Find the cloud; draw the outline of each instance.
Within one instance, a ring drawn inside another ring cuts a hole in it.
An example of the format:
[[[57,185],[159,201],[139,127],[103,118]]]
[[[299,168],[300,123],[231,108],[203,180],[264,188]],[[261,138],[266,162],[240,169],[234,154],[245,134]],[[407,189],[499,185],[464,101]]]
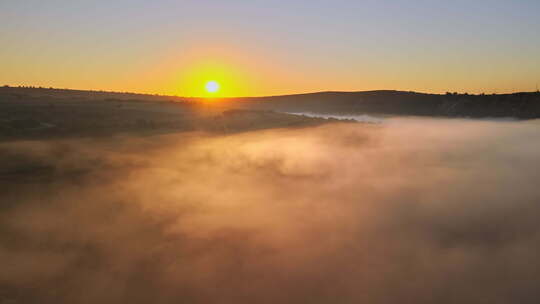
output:
[[[539,201],[540,143],[537,122],[498,122],[455,120],[395,119],[381,125],[346,124],[341,123],[309,128],[268,130],[223,136],[193,133],[137,138],[123,138],[12,142],[0,144],[1,169],[3,201],[0,216],[0,302],[23,303],[299,303],[537,303],[540,274],[537,259],[540,247]]]

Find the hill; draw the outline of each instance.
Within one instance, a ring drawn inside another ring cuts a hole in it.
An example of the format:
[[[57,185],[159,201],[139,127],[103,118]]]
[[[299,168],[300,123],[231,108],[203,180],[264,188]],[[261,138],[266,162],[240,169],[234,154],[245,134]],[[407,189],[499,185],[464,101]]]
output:
[[[540,118],[540,92],[529,92],[507,94],[477,95],[451,93],[443,94],[430,94],[387,90],[385,91],[346,92],[325,92],[306,94],[267,97],[247,98],[241,98],[228,101],[233,104],[250,108],[290,112],[306,112],[330,114],[371,114],[406,115],[457,117],[486,118],[491,117],[510,117],[520,119]]]
[[[233,109],[266,110],[282,112],[306,112],[326,114],[363,114],[408,115],[454,117],[487,118],[509,117],[519,119],[527,119],[540,118],[540,92],[523,92],[507,94],[480,95],[451,93],[443,94],[431,94],[412,92],[385,90],[376,91],[348,92],[324,92],[290,95],[258,97],[222,98],[210,100],[215,111]],[[22,100],[30,98],[43,100],[54,99],[69,99],[117,102],[133,102],[150,101],[168,104],[179,102],[185,105],[199,106],[209,100],[201,98],[111,92],[18,87],[0,87],[0,100]]]
[[[248,131],[257,129],[295,126],[295,127],[326,123],[324,119],[304,117],[262,110],[232,110],[219,104],[210,105],[206,103],[183,101],[176,97],[124,93],[28,88],[10,88],[2,87],[0,91],[0,140],[30,139],[108,136],[120,134],[133,135],[149,135],[159,133],[194,131],[225,133]]]

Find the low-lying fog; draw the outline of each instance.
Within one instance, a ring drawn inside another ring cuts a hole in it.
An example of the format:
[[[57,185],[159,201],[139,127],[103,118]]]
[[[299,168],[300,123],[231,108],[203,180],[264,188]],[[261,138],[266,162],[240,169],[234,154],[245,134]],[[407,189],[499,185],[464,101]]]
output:
[[[283,112],[285,113],[300,116],[304,116],[313,118],[317,118],[341,120],[345,120],[369,123],[397,122],[401,122],[403,116],[389,115],[353,114],[328,114],[309,112]],[[510,117],[500,117],[496,118],[491,118],[473,119],[479,121],[485,120],[489,121],[498,122],[511,122],[518,121],[517,119]],[[426,118],[412,116],[407,119],[424,119]],[[467,120],[469,118],[463,118]]]
[[[380,117],[364,114],[351,115],[339,114],[325,114],[309,112],[284,112],[288,114],[310,117],[328,119],[347,120],[351,120],[359,122],[372,123],[380,123],[384,120]]]
[[[130,138],[11,142],[0,144],[3,171],[13,173],[3,179],[0,219],[0,303],[406,303],[538,303],[540,272],[540,124],[536,122],[498,122],[459,120],[394,119],[388,124],[337,123],[311,128],[266,130],[225,136],[205,135],[199,133]],[[30,179],[16,172],[23,166],[39,168]]]

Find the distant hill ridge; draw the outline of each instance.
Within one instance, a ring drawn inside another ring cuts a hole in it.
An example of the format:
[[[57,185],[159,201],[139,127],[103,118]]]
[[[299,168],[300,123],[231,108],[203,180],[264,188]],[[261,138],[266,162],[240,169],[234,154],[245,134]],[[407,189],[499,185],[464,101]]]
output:
[[[274,96],[256,97],[221,98],[212,99],[223,107],[281,111],[288,112],[302,112],[344,114],[372,114],[409,115],[480,118],[487,117],[509,117],[521,119],[540,118],[540,92],[524,92],[504,94],[460,94],[456,93],[436,94],[389,90],[376,90],[372,91],[345,92],[331,91]],[[127,93],[96,91],[19,87],[0,87],[0,97],[7,94],[20,96],[66,98],[107,99],[153,101],[198,102],[209,100],[203,98]]]

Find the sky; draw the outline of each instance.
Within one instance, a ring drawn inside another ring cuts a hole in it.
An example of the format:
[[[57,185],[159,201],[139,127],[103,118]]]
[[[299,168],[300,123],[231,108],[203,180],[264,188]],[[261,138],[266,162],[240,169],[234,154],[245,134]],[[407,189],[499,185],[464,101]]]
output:
[[[476,93],[497,93],[535,90],[540,81],[540,0],[486,1],[392,0],[325,0],[244,0],[158,0],[152,1],[130,0],[103,1],[41,0],[0,0],[0,84],[133,92],[187,96],[206,96],[205,83],[216,80],[220,85],[219,96],[258,96],[323,91],[354,91],[388,89],[441,93],[448,91]]]

